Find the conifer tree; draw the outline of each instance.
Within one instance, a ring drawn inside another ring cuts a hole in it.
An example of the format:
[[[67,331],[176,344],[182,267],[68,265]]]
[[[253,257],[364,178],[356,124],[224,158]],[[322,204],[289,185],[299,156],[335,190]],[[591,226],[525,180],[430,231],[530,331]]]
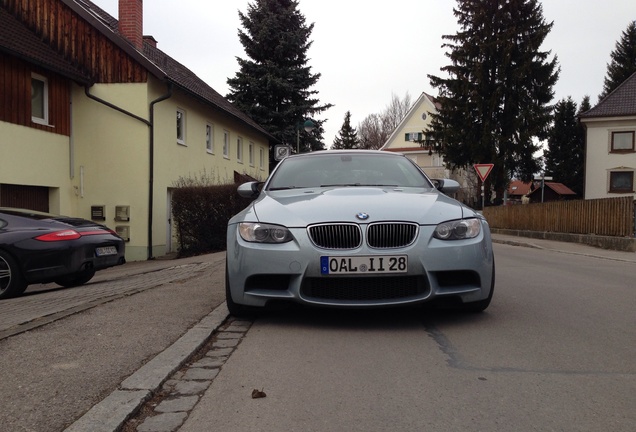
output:
[[[555,106],[552,126],[549,131],[547,143],[549,148],[544,152],[546,175],[553,177],[555,181],[562,183],[574,191],[582,199],[584,187],[584,154],[585,130],[578,120],[578,114],[590,109],[589,96],[585,96],[577,113],[577,104],[569,97],[558,102]]]
[[[351,115],[350,111],[346,111],[345,118],[342,126],[334,140],[331,149],[337,150],[338,149],[356,149],[360,148],[360,141],[358,137],[356,129],[351,126]]]
[[[314,116],[329,108],[331,104],[321,104],[317,98],[317,91],[312,89],[320,77],[319,73],[313,74],[308,64],[307,52],[312,43],[310,37],[314,24],[307,24],[305,18],[298,9],[298,0],[256,0],[248,5],[246,15],[239,11],[239,16],[243,30],[239,29],[238,34],[248,59],[237,58],[240,69],[233,78],[227,80],[230,90],[227,98],[280,141],[291,145],[295,148],[296,140],[300,139],[301,151],[324,149],[322,121],[316,120]],[[310,134],[302,130],[302,125],[309,118],[317,126]]]
[[[599,96],[600,101],[633,74],[636,70],[636,21],[632,21],[623,33],[621,38],[616,44],[615,49],[610,53],[611,61],[607,66],[607,72],[604,81],[603,91]]]
[[[444,77],[429,75],[430,83],[439,90],[438,99],[441,106],[439,112],[432,115],[430,135],[448,165],[472,170],[471,165],[477,163],[493,163],[494,167],[488,179],[500,200],[511,176],[529,180],[539,168],[539,162],[533,155],[538,149],[536,138],[545,139],[551,118],[553,90],[559,74],[556,56],[549,60],[550,52],[541,51],[541,46],[553,25],[544,21],[542,5],[536,0],[514,0],[503,2],[496,0],[458,0],[454,13],[461,29],[454,35],[443,36],[450,64],[440,69],[448,75]]]

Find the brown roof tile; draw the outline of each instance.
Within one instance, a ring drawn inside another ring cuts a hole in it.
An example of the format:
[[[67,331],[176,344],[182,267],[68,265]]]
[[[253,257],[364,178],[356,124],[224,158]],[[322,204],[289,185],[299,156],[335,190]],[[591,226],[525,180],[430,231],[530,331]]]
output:
[[[603,99],[593,108],[580,115],[581,118],[605,117],[624,116],[629,116],[636,115],[636,72]]]
[[[522,196],[527,194],[531,192],[532,181],[526,183],[519,180],[512,180],[508,188],[508,194],[512,196]]]
[[[545,182],[544,184],[546,188],[553,190],[557,194],[562,196],[571,195],[575,196],[577,194],[568,187],[561,183],[551,182]],[[539,193],[541,188],[539,182],[539,186],[531,193]]]
[[[57,73],[68,78],[81,83],[90,83],[91,80],[88,74],[83,71],[78,67],[65,59],[48,45],[42,41],[33,33],[5,9],[0,7],[0,51],[4,52],[28,62]]]

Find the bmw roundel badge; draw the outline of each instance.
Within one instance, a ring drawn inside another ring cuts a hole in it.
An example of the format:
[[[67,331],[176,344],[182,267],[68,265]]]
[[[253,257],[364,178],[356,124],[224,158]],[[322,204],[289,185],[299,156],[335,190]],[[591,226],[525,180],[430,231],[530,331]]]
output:
[[[356,213],[356,217],[360,220],[366,220],[370,217],[369,216],[367,213],[361,212],[357,214]]]

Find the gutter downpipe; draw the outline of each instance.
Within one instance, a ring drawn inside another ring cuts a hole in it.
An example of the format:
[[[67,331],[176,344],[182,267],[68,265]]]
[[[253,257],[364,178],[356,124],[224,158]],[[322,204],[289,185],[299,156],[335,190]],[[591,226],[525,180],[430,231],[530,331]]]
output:
[[[153,198],[154,178],[154,105],[171,97],[173,93],[173,86],[172,82],[167,82],[167,93],[152,101],[149,106],[149,114],[150,120],[147,120],[113,104],[90,93],[89,90],[93,84],[84,86],[85,94],[88,98],[96,101],[108,107],[135,119],[145,124],[150,128],[149,147],[149,188],[148,231],[147,260],[154,260],[152,252],[152,239],[153,208],[154,202]]]
[[[173,86],[172,82],[168,82],[167,87],[168,85],[167,93],[152,101],[151,101],[149,110],[150,122],[149,154],[149,200],[148,207],[149,205],[148,214],[148,244],[147,259],[150,260],[154,259],[152,251],[152,242],[153,238],[152,234],[154,195],[154,105],[169,98],[173,95]]]

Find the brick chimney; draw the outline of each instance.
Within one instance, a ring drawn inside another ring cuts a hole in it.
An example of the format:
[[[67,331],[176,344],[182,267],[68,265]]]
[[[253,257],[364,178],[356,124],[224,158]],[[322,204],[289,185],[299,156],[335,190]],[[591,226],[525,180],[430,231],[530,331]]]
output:
[[[129,40],[138,50],[142,50],[143,46],[143,0],[119,0],[119,20],[118,27],[120,34]]]

